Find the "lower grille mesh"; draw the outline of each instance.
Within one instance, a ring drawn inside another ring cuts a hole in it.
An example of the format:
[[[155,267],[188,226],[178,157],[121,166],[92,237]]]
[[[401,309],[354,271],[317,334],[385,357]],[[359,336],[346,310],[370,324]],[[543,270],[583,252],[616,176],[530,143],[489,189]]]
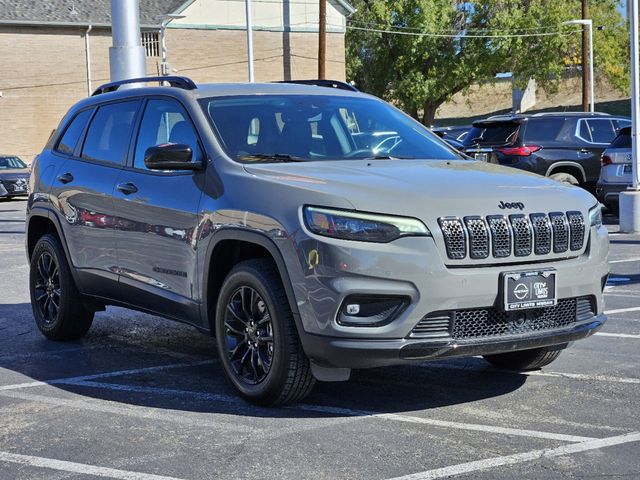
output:
[[[515,312],[504,312],[492,307],[439,312],[432,313],[424,317],[411,332],[410,337],[431,338],[449,335],[455,340],[474,339],[522,334],[568,327],[579,321],[585,321],[595,316],[595,301],[592,296],[558,300],[558,305],[551,307]]]

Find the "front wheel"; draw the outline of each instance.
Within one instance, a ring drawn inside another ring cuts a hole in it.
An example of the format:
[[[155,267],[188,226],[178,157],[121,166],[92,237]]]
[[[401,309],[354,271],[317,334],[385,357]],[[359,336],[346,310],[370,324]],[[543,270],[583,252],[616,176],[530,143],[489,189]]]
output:
[[[217,304],[215,326],[217,346],[226,376],[243,397],[254,403],[269,406],[292,403],[302,400],[312,390],[315,380],[311,372],[310,363],[303,350],[289,304],[280,277],[274,264],[268,259],[254,259],[242,262],[232,269],[222,285]]]
[[[535,370],[547,365],[556,360],[564,348],[566,348],[566,344],[538,348],[527,350],[488,355],[483,356],[485,360],[494,366],[508,370],[523,371]]]
[[[44,336],[52,340],[71,340],[78,339],[84,336],[91,326],[93,319],[93,313],[84,307],[74,281],[62,247],[59,241],[55,236],[48,234],[38,240],[31,257],[29,282],[32,309],[37,326]]]

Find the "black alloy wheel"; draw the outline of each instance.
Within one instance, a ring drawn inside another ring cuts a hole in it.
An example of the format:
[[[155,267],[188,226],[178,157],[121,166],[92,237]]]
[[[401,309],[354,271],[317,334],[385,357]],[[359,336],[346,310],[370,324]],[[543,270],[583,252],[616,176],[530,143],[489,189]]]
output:
[[[60,298],[61,294],[59,270],[58,263],[50,253],[44,252],[39,257],[36,262],[37,268],[35,273],[36,279],[34,287],[36,305],[46,325],[51,325],[57,318],[60,306]]]
[[[235,373],[247,383],[254,385],[263,381],[269,373],[273,359],[274,345],[273,330],[271,316],[265,302],[257,291],[249,286],[240,286],[232,295],[227,304],[224,322],[227,350],[226,355]]]

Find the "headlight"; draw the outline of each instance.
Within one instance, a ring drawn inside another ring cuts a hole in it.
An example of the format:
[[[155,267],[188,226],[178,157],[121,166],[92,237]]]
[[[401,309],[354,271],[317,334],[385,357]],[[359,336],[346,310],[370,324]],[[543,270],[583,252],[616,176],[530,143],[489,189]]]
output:
[[[589,213],[590,226],[599,227],[603,225],[602,208],[601,204],[598,204],[590,210]]]
[[[319,235],[348,240],[387,243],[404,236],[430,236],[430,232],[424,224],[419,220],[412,218],[391,216],[306,206],[303,212],[305,225],[312,232]]]

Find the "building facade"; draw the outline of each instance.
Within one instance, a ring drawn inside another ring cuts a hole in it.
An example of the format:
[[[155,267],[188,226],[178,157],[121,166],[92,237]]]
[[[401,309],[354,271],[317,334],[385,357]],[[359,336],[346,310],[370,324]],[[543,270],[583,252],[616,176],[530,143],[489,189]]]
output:
[[[29,162],[40,151],[70,105],[85,97],[101,84],[109,81],[109,48],[111,44],[109,0],[58,0],[43,2],[8,0],[0,3],[0,154],[15,154]],[[245,2],[236,0],[140,0],[142,40],[147,56],[147,75],[153,76],[161,73],[161,47],[160,24],[170,14],[183,16],[169,22],[165,31],[169,73],[188,76],[197,82],[245,82],[248,78],[245,9]],[[254,62],[255,80],[259,82],[317,78],[318,24],[318,0],[252,0]],[[345,80],[344,34],[347,17],[354,9],[343,0],[329,0],[327,8],[327,78]]]

